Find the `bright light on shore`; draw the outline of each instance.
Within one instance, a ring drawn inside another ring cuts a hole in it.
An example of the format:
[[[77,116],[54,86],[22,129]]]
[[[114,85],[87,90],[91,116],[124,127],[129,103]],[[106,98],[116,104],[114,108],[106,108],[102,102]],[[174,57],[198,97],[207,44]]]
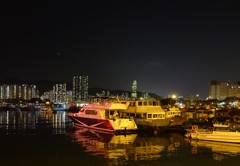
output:
[[[172,99],[176,99],[177,97],[174,93],[171,97]]]

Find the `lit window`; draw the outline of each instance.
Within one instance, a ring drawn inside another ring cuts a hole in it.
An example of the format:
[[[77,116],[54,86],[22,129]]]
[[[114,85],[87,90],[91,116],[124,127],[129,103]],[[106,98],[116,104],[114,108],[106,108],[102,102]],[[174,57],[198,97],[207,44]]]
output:
[[[152,114],[148,114],[148,118],[152,118]]]

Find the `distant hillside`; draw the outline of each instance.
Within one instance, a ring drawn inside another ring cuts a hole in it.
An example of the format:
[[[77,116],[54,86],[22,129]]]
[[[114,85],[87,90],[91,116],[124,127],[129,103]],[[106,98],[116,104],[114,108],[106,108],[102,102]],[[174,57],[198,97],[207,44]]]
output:
[[[54,85],[59,83],[63,83],[64,82],[46,80],[42,80],[30,81],[31,80],[26,81],[15,78],[9,77],[9,78],[2,80],[0,80],[0,84],[23,84],[36,85],[38,90],[39,90],[40,95],[44,94],[42,93],[44,92],[52,90]],[[96,95],[96,93],[102,93],[104,90],[106,94],[108,90],[109,92],[110,90],[110,94],[113,95],[117,95],[121,96],[124,93],[128,93],[129,97],[131,94],[131,92],[130,91],[118,90],[112,90],[96,87],[89,87],[89,92],[88,90],[89,95]],[[156,99],[160,99],[162,98],[158,95],[154,93],[149,93],[149,96]],[[72,83],[66,83],[67,85],[67,90],[72,90]],[[136,92],[139,93],[136,95],[141,96],[142,96],[142,92]]]

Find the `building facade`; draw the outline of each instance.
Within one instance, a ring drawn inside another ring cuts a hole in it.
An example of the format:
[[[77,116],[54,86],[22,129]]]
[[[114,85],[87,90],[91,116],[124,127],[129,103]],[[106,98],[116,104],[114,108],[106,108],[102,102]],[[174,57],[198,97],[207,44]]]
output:
[[[65,102],[66,100],[66,93],[67,95],[66,83],[62,84],[56,84],[54,87],[53,85],[54,100],[52,101],[56,102],[60,102],[58,103]]]
[[[47,92],[44,92],[44,93],[41,98],[44,100],[44,99],[48,99],[53,102],[59,103],[66,102],[68,100],[67,97],[67,90],[66,83],[61,83],[63,84],[56,84],[54,85],[52,90]]]
[[[217,82],[219,81],[211,80],[209,86],[209,98],[214,99],[223,100],[227,97],[240,97],[240,84],[239,82],[227,81]]]
[[[75,101],[86,101],[88,97],[88,76],[82,75],[80,76],[74,76],[73,79],[73,88],[72,93],[73,97],[72,100]]]
[[[2,84],[4,85],[0,85],[0,99],[21,99],[30,100],[30,99],[39,97],[39,93],[36,87],[36,85],[32,85],[22,84],[21,85],[15,84],[6,85],[8,84]]]

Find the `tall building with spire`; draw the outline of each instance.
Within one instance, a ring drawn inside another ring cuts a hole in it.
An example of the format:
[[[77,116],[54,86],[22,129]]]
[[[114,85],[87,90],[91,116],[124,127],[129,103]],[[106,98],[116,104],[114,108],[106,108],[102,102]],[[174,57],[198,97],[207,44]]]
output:
[[[88,76],[84,75],[80,75],[82,76],[74,76],[73,79],[73,89],[72,93],[73,97],[72,100],[75,101],[86,101],[88,97]]]
[[[131,97],[135,99],[137,98],[137,82],[138,81],[134,80],[132,82],[132,90]]]

